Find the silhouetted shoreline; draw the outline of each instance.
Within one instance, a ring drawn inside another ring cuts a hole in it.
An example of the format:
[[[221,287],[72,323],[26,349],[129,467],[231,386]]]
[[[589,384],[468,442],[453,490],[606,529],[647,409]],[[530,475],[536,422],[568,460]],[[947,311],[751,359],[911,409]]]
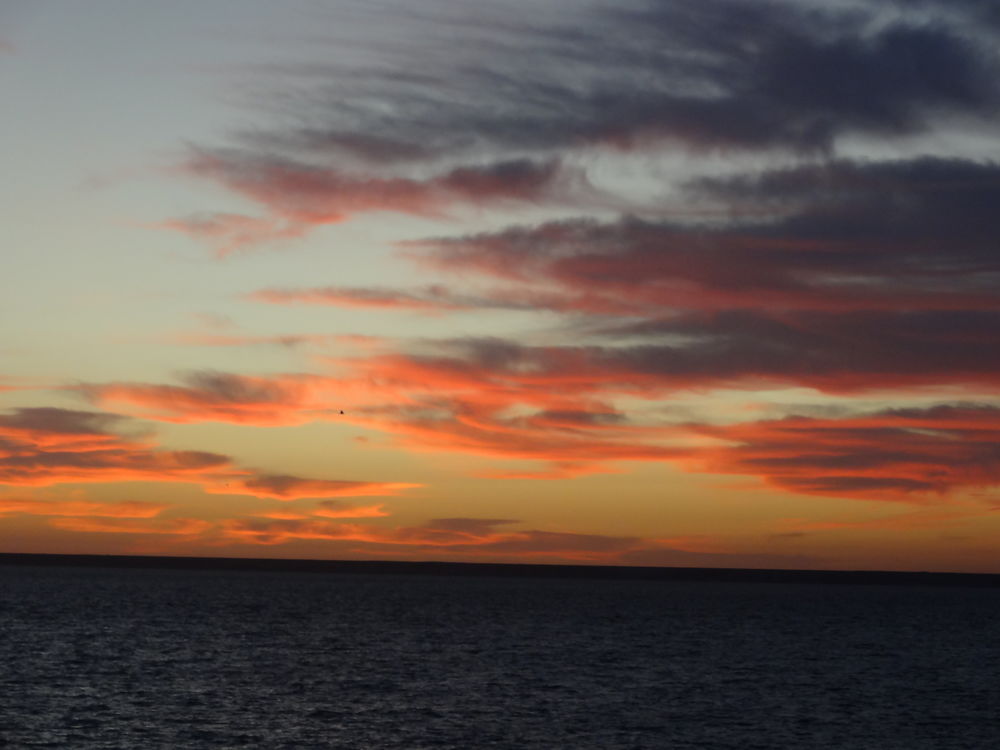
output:
[[[623,580],[849,584],[955,586],[986,588],[1000,587],[1000,574],[933,572],[858,571],[606,566],[490,563],[326,560],[241,558],[58,554],[0,553],[0,565],[84,567],[104,567],[146,569],[211,570],[438,576],[552,578]]]

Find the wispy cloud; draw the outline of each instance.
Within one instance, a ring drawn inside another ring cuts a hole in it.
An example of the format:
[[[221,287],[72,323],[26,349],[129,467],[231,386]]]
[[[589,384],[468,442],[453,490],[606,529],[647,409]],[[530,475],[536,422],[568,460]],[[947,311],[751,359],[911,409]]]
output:
[[[226,213],[210,213],[164,221],[163,227],[181,231],[213,244],[219,258],[257,245],[300,237],[316,226],[339,223],[357,215],[376,212],[393,212],[426,217],[443,217],[467,207],[512,206],[545,203],[568,205],[591,205],[601,198],[582,171],[553,159],[541,161],[520,158],[503,161],[462,165],[421,177],[349,172],[276,155],[265,155],[246,149],[197,150],[184,167],[189,174],[218,182],[266,210],[265,218]]]
[[[456,153],[550,151],[583,145],[638,148],[661,139],[699,148],[829,150],[837,138],[850,134],[899,135],[927,130],[933,117],[942,113],[987,118],[996,111],[997,95],[991,81],[990,41],[974,4],[923,3],[919,17],[879,2],[828,6],[797,2],[742,3],[735,0],[711,0],[696,4],[630,2],[585,7],[547,18],[534,11],[532,23],[493,24],[494,33],[485,35],[475,19],[451,21],[479,42],[468,46],[442,44],[414,24],[406,51],[372,42],[366,51],[381,63],[365,68],[329,65],[314,95],[290,99],[292,104],[311,124],[271,131],[256,144],[379,164],[432,159]]]
[[[255,217],[232,213],[214,212],[164,220],[157,226],[182,233],[213,247],[218,258],[223,258],[244,250],[261,246],[278,244],[302,237],[305,232],[303,227],[295,223],[278,219]]]

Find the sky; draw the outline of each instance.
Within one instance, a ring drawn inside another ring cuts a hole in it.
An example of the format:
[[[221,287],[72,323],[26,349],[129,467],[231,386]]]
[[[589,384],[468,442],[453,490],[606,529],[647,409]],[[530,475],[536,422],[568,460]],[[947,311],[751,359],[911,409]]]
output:
[[[1000,14],[993,0],[494,0],[486,4],[447,0],[177,0],[173,2],[10,0],[0,6],[0,89],[8,106],[0,130],[5,179],[0,182],[0,552],[23,552],[818,569],[932,570],[1000,573]]]

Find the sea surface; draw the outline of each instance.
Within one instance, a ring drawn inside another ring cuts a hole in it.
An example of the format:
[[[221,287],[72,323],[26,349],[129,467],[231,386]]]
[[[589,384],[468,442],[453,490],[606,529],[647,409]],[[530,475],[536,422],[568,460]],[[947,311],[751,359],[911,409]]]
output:
[[[16,748],[265,748],[582,750],[651,748],[985,750],[1000,746],[1000,591],[987,589],[804,584],[484,578],[8,566],[0,569],[0,746]]]

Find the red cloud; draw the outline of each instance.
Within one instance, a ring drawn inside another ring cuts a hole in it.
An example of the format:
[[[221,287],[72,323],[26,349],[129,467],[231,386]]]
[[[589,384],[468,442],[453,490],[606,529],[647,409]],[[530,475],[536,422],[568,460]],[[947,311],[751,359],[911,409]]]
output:
[[[361,213],[388,211],[424,216],[441,216],[454,206],[536,202],[540,201],[575,202],[591,199],[596,193],[580,172],[562,166],[558,161],[534,162],[524,159],[481,165],[460,167],[426,178],[353,174],[273,156],[261,156],[238,150],[198,151],[187,165],[188,172],[217,182],[265,206],[283,221],[283,230],[339,222]]]
[[[926,409],[894,410],[853,417],[833,418],[790,417],[783,419],[712,427],[699,426],[697,432],[728,441],[732,444],[693,452],[688,466],[704,471],[759,476],[772,485],[795,493],[921,503],[932,501],[951,491],[1000,485],[1000,409],[987,406],[942,406]]]

